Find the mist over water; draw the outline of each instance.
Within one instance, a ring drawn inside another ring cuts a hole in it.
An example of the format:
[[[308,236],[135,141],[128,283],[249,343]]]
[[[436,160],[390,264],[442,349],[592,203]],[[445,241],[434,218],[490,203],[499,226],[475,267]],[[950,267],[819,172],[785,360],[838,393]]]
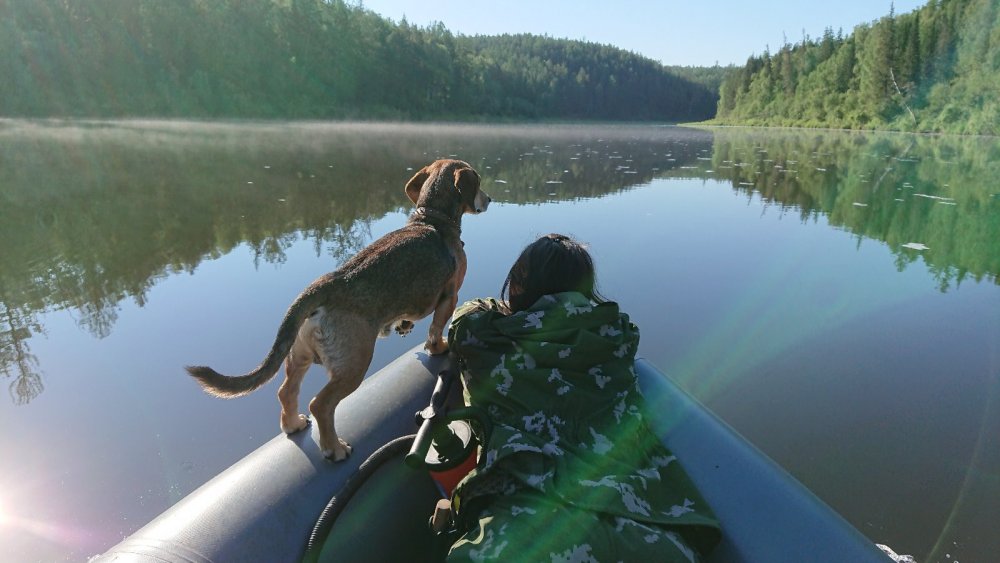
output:
[[[462,158],[477,168],[494,202],[487,213],[462,220],[470,268],[460,299],[497,295],[506,271],[524,245],[548,231],[569,233],[591,244],[602,290],[632,316],[642,332],[640,351],[873,539],[924,560],[986,560],[1000,549],[989,523],[1000,496],[1000,401],[1000,143],[996,139],[636,126],[124,121],[0,121],[0,379],[9,393],[1,398],[0,542],[19,560],[76,560],[101,552],[277,433],[276,377],[265,391],[231,402],[207,397],[183,372],[182,365],[205,362],[226,373],[243,372],[260,362],[286,307],[305,285],[405,221],[411,207],[402,187],[418,168],[440,157]],[[422,341],[426,320],[407,338],[380,339],[370,373]],[[303,398],[319,390],[324,376],[317,367],[306,379]]]

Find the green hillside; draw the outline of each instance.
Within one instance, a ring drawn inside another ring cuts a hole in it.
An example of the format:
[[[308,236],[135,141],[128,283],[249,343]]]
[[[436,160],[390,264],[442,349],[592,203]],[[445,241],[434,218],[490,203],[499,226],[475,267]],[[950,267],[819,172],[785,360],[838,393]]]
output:
[[[715,113],[717,91],[675,75],[658,63],[614,47],[532,36],[458,37],[440,25],[425,28],[389,21],[368,10],[337,0],[92,0],[85,2],[54,0],[4,0],[0,10],[0,116],[37,117],[378,118],[423,119],[482,118],[515,118],[641,120],[673,121],[707,119]]]
[[[750,57],[744,66],[732,72],[720,87],[720,99],[715,123],[724,124],[880,129],[998,135],[1000,130],[1000,0],[932,0],[923,7],[908,14],[890,14],[873,23],[860,25],[847,37],[828,28],[820,39],[803,38],[800,43],[783,45],[777,52]]]

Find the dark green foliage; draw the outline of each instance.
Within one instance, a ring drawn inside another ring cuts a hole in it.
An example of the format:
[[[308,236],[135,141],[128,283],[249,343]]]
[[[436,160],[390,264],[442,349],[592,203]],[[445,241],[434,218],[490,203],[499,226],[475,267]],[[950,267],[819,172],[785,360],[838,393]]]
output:
[[[751,57],[745,66],[734,70],[722,84],[716,123],[866,129],[887,129],[996,135],[1000,133],[1000,4],[1000,0],[931,0],[921,9],[902,15],[890,14],[873,23],[860,25],[846,38],[827,30],[819,41],[806,38],[799,44],[783,46],[778,53]]]
[[[715,94],[716,102],[718,99],[718,93],[723,82],[728,75],[736,70],[736,65],[729,65],[724,67],[717,65],[710,67],[682,66],[667,66],[666,68],[670,73],[695,83],[703,86]]]
[[[440,24],[424,28],[388,21],[374,13],[338,0],[94,0],[82,3],[53,0],[7,0],[0,5],[0,116],[119,117],[139,116],[233,118],[443,118],[486,117],[678,121],[707,119],[715,113],[716,90],[677,76],[658,63],[613,47],[533,36],[471,37],[455,36]]]
[[[674,121],[713,115],[716,101],[714,91],[668,72],[658,63],[614,47],[521,34],[490,37],[460,38],[460,44],[478,60],[471,67],[481,72],[472,81],[472,107],[489,108],[487,113],[517,116],[527,113],[538,117],[591,118],[622,120],[663,120]],[[498,94],[495,79],[500,81]]]

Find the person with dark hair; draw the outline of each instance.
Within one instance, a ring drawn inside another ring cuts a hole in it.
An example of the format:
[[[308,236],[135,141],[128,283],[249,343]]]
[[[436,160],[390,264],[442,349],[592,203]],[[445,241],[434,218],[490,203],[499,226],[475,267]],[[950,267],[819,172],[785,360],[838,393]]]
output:
[[[565,235],[557,234],[550,234],[540,238],[535,242],[525,248],[511,269],[501,289],[501,296],[505,297],[511,313],[527,309],[543,296],[571,291],[580,293],[592,301],[599,303],[606,301],[597,291],[595,269],[591,256],[582,244]]]
[[[479,299],[458,308],[449,331],[449,344],[461,371],[467,404],[484,408],[494,425],[482,448],[478,465],[456,488],[451,503],[460,538],[451,546],[448,561],[496,559],[516,561],[699,561],[720,540],[719,524],[679,463],[647,426],[634,361],[639,339],[638,329],[618,307],[598,293],[594,263],[585,246],[567,236],[552,233],[527,246],[512,267],[500,293],[503,300]]]

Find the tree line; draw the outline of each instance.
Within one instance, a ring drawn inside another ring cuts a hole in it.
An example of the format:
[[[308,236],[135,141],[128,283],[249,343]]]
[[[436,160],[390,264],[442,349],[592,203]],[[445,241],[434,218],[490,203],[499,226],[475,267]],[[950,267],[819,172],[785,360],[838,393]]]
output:
[[[857,26],[849,36],[828,28],[820,38],[803,37],[797,44],[785,43],[775,54],[766,49],[762,55],[751,56],[743,67],[736,69],[722,82],[716,124],[735,124],[876,129],[997,135],[1000,129],[1000,3],[996,0],[930,0],[923,8],[897,16],[892,8],[888,15],[872,23]]]
[[[525,118],[677,121],[706,119],[715,114],[717,90],[680,76],[654,61],[610,46],[527,35],[476,37],[455,35],[440,24],[424,27],[392,22],[364,8],[338,0],[112,0],[70,2],[59,0],[6,0],[0,6],[0,116],[274,118],[396,118],[400,119]]]

